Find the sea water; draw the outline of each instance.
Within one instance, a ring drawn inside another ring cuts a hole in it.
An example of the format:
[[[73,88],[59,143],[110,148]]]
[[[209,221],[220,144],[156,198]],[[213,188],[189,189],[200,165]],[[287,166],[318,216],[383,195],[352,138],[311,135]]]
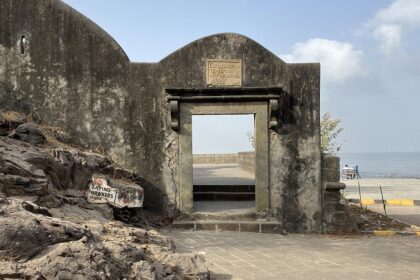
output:
[[[345,164],[350,166],[354,166],[358,165],[361,178],[420,178],[420,152],[402,152],[400,153],[343,153],[337,154],[340,158],[341,171]]]

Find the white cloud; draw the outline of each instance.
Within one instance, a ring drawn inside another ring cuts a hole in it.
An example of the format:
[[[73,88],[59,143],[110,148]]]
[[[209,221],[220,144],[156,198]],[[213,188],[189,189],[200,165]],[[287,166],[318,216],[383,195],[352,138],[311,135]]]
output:
[[[362,69],[361,65],[362,51],[355,49],[352,44],[338,41],[318,38],[314,38],[302,43],[298,43],[293,46],[292,53],[280,56],[288,62],[321,62],[321,71],[322,81],[326,83],[341,83],[361,73]]]
[[[380,49],[384,52],[389,54],[400,46],[403,29],[410,27],[420,27],[420,0],[395,0],[392,4],[385,8],[378,11],[368,24],[372,30],[372,34],[376,39],[380,41]]]
[[[420,0],[395,0],[391,5],[386,8],[380,10],[376,15],[374,20],[384,23],[398,23],[404,25],[409,25],[420,26]]]
[[[401,27],[400,25],[392,24],[382,24],[375,29],[373,33],[374,37],[381,41],[380,49],[385,53],[389,53],[393,50],[400,46],[401,38]]]

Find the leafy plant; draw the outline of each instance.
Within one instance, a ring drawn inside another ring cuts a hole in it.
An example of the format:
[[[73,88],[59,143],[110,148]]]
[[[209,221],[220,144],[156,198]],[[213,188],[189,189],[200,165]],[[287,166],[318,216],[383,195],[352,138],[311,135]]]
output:
[[[254,149],[255,149],[255,138],[253,133],[249,132],[247,134],[248,140]]]
[[[341,120],[332,118],[329,112],[323,114],[320,124],[321,128],[321,153],[329,153],[334,154],[341,150],[342,144],[336,141],[338,136],[343,130],[340,126]],[[251,144],[254,149],[255,147],[255,138],[253,133],[249,132],[247,134],[248,139]]]
[[[332,118],[329,112],[323,114],[320,125],[321,125],[321,152],[334,154],[341,150],[342,144],[336,141],[338,136],[343,130],[340,126],[341,120]]]

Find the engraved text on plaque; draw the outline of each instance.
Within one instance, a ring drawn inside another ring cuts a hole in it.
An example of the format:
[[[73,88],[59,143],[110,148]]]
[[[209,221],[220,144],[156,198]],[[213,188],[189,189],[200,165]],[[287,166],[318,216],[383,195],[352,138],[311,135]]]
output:
[[[206,70],[207,86],[236,86],[240,87],[242,84],[242,60],[238,59],[228,59],[224,60],[220,59],[208,59],[206,62]]]

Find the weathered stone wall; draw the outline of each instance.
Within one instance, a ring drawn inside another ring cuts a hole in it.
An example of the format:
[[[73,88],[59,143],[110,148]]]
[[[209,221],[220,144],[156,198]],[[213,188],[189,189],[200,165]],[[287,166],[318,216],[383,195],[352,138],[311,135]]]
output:
[[[321,187],[320,152],[319,101],[320,69],[319,64],[288,64],[287,80],[284,85],[287,95],[281,100],[279,116],[279,128],[271,133],[270,150],[271,202],[272,207],[276,209],[275,213],[282,222],[286,229],[292,231],[319,231],[321,222]]]
[[[200,39],[178,50],[157,63],[130,63],[124,52],[110,36],[89,20],[58,0],[0,0],[0,107],[28,113],[32,112],[41,119],[69,130],[73,143],[101,148],[116,162],[140,174],[145,179],[145,206],[156,206],[172,217],[178,208],[179,198],[178,134],[170,128],[170,114],[165,88],[206,88],[205,62],[208,58],[241,59],[243,64],[242,87],[283,87],[285,93],[281,98],[278,116],[279,128],[270,131],[270,172],[270,209],[267,215],[277,217],[287,231],[319,231],[321,227],[321,179],[319,141],[319,64],[287,64],[253,40],[237,34],[218,34]],[[22,35],[27,41],[21,54]]]
[[[162,185],[160,170],[163,160],[163,138],[162,130],[157,130],[153,122],[164,122],[153,108],[152,103],[157,107],[155,98],[141,95],[140,105],[134,97],[137,90],[130,87],[129,77],[130,63],[125,53],[112,38],[91,21],[61,1],[53,0],[0,0],[0,105],[3,110],[10,109],[31,114],[52,125],[61,126],[69,131],[73,143],[105,151],[114,161],[128,168],[139,171],[146,181],[146,203],[153,201],[153,206],[160,204],[154,200],[165,196],[152,197]],[[148,121],[137,120],[132,116],[139,111]],[[21,37],[25,36],[26,43],[22,47]]]
[[[127,78],[129,61],[124,52],[114,40],[88,19],[76,12],[61,1],[45,0],[36,1],[24,0],[1,0],[0,6],[0,103],[3,109],[16,109],[27,113],[32,112],[43,119],[66,128],[71,132],[73,142],[84,145],[100,146],[115,157],[127,149],[126,136],[129,126],[129,112]],[[22,45],[21,36],[25,36],[26,44]]]

